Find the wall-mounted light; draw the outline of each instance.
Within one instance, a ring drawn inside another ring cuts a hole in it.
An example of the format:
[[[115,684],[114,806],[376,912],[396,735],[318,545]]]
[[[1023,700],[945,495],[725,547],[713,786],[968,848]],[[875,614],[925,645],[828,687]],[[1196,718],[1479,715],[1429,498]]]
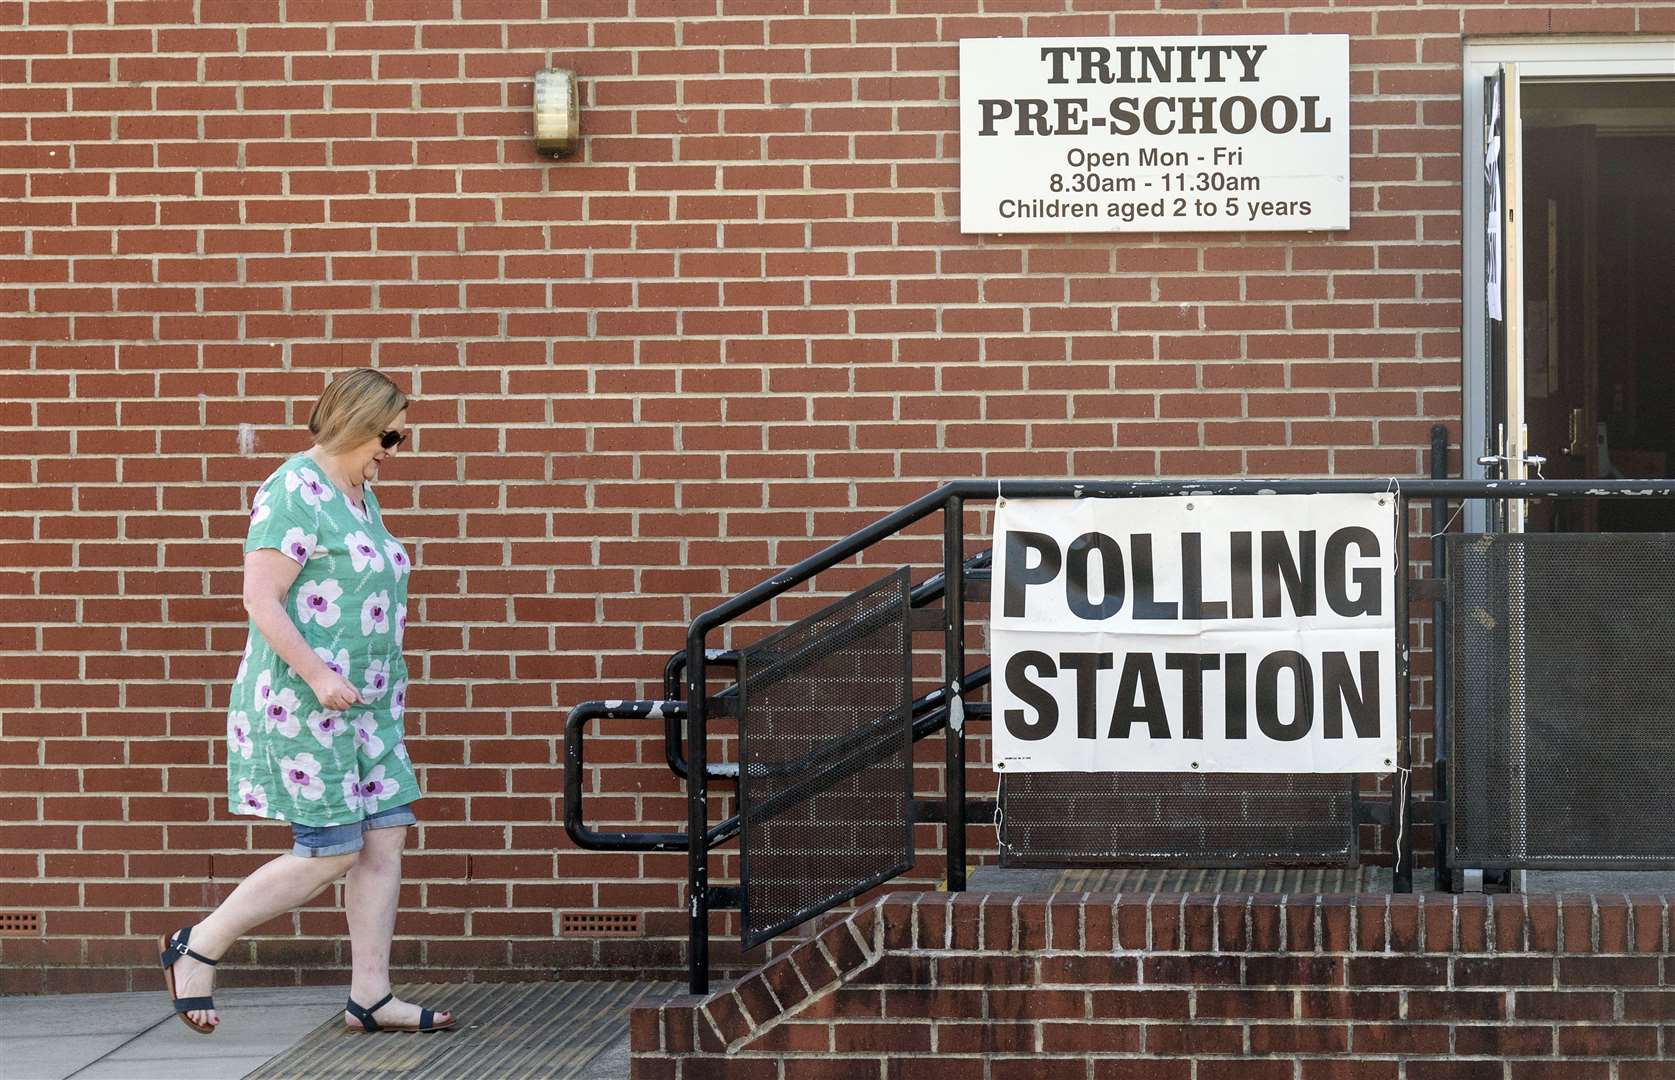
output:
[[[539,152],[556,157],[572,154],[580,144],[579,111],[575,73],[567,69],[548,68],[538,71],[534,78],[534,143]]]

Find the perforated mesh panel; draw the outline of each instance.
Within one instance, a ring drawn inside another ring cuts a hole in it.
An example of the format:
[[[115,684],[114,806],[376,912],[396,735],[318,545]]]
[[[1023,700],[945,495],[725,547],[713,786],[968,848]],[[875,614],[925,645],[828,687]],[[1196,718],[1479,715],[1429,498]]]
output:
[[[1300,774],[1020,773],[1002,777],[1000,834],[1003,866],[1109,865],[1115,863],[1216,866],[1261,865],[1353,865],[1357,860],[1354,777]]]
[[[1533,867],[1675,865],[1675,834],[1665,826],[1675,794],[1675,646],[1669,623],[1675,608],[1675,537],[1668,534],[1531,534],[1449,537],[1451,859],[1458,865]]]
[[[744,880],[743,941],[748,948],[913,866],[912,815],[909,578],[905,568],[741,652],[739,671],[741,705],[741,842]]]

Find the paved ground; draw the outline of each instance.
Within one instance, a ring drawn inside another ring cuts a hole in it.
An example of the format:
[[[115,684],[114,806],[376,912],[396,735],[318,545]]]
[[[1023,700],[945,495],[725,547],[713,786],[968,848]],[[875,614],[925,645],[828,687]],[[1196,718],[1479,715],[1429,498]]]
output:
[[[175,1018],[162,987],[153,992],[0,998],[0,1078],[16,1080],[239,1080],[271,1062],[281,1068],[286,1056],[324,1024],[337,1022],[346,993],[340,988],[224,989],[215,994],[222,1022],[214,1036],[199,1036]],[[620,1011],[620,1033],[601,1043],[603,1050],[584,1063],[552,1075],[577,1080],[626,1080],[628,1075],[627,1010]],[[444,1045],[412,1042],[460,1037],[452,1034],[431,1036],[393,1035],[374,1043],[376,1037],[356,1036],[369,1046],[408,1047]]]
[[[161,983],[157,992],[42,996],[4,999],[0,1007],[6,1018],[0,1033],[0,1074],[11,1080],[233,1080],[244,1076],[297,1042],[341,1009],[345,993],[335,988],[225,989],[215,994],[222,1022],[215,1036],[199,1036],[175,1018]]]

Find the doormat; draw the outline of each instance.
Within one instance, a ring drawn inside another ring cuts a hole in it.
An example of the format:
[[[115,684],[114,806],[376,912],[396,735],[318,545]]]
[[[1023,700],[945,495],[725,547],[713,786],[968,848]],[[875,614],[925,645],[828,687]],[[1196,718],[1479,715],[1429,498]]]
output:
[[[339,1013],[309,1034],[303,1041],[248,1075],[245,1080],[386,1080],[397,1077],[430,1080],[551,1080],[581,1076],[589,1062],[627,1033],[630,1006],[643,997],[671,996],[682,990],[676,983],[617,982],[446,983],[413,984],[397,987],[398,998],[444,1008],[462,1018],[455,1030],[433,1033],[349,1033]]]
[[[1080,868],[1061,871],[1052,890],[1059,893],[1186,894],[1244,894],[1255,893],[1292,895],[1386,893],[1391,890],[1391,870],[1386,867],[1280,869],[1274,868],[1213,869],[1159,868]],[[1431,874],[1423,875],[1427,886]]]

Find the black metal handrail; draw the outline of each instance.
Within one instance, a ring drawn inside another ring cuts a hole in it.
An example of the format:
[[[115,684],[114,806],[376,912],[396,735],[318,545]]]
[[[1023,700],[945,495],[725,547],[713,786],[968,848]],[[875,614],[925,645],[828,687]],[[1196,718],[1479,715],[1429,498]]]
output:
[[[708,781],[737,778],[737,766],[707,762],[708,718],[718,704],[725,710],[725,699],[706,696],[707,664],[732,664],[737,654],[706,647],[709,633],[940,511],[943,515],[943,572],[915,588],[915,597],[943,595],[944,686],[915,701],[914,739],[945,730],[945,793],[948,889],[961,892],[965,883],[964,698],[988,677],[988,668],[964,674],[964,501],[1022,498],[1124,498],[1171,495],[1390,494],[1396,497],[1399,545],[1397,578],[1398,776],[1406,778],[1411,769],[1408,645],[1408,507],[1410,499],[1429,498],[1438,521],[1449,500],[1497,500],[1554,497],[1675,497],[1675,484],[1667,480],[1456,480],[1437,478],[1435,463],[1432,478],[1225,479],[1050,481],[971,480],[950,482],[696,617],[688,628],[685,651],[671,658],[665,669],[666,701],[585,704],[573,711],[566,725],[566,829],[578,845],[640,850],[684,850],[688,852],[689,982],[692,993],[708,991],[708,915],[717,891],[709,888],[708,851],[738,834],[738,814],[713,827],[708,822]],[[601,833],[587,828],[581,816],[582,729],[589,720],[623,715],[645,719],[655,703],[665,724],[665,753],[671,770],[687,780],[688,829],[683,833]],[[1393,796],[1397,834],[1393,888],[1410,891],[1413,868],[1410,785],[1403,780]],[[686,755],[682,757],[679,724],[684,718]],[[684,695],[676,695],[677,680],[684,682]]]
[[[568,715],[565,727],[565,782],[564,805],[566,833],[579,847],[590,850],[636,851],[683,851],[688,849],[687,832],[601,832],[585,823],[583,783],[585,768],[584,738],[587,724],[595,720],[636,720],[673,716],[677,722],[687,716],[684,700],[628,700],[615,702],[589,701],[575,706]],[[912,740],[916,742],[942,731],[948,719],[945,688],[939,688],[916,698],[912,704]],[[739,834],[740,816],[736,813],[706,831],[706,843],[713,849]],[[986,664],[968,673],[963,683],[969,691],[987,686],[991,669]],[[782,765],[787,772],[815,765],[811,760]],[[738,777],[738,765],[729,763],[726,773],[712,772],[712,776]]]

